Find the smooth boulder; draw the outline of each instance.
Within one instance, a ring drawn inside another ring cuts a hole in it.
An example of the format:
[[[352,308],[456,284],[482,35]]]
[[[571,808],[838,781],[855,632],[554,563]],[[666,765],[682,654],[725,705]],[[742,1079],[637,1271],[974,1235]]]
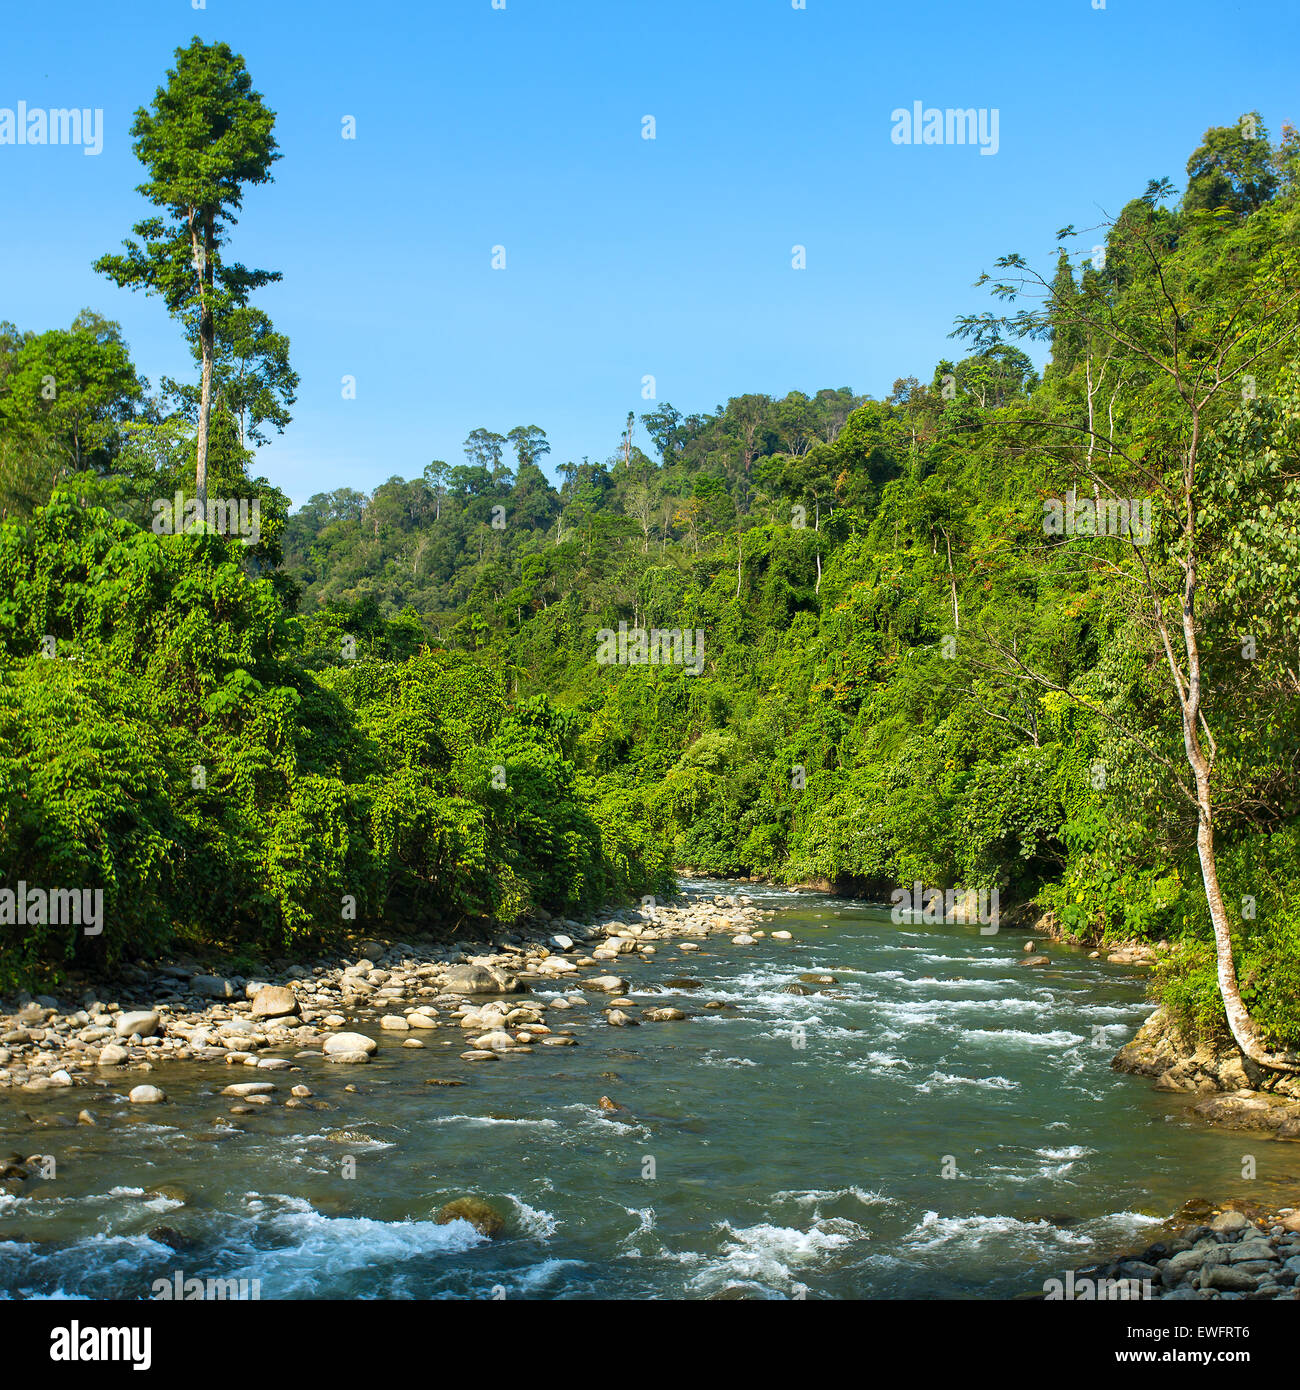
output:
[[[284,986],[266,985],[257,991],[253,999],[251,1013],[253,1018],[263,1018],[278,1017],[296,1014],[299,1010],[299,1001],[292,990]]]
[[[142,1037],[152,1036],[158,1029],[160,1021],[158,1013],[151,1011],[134,1011],[119,1015],[114,1028],[118,1037],[123,1038],[138,1034]]]
[[[378,1045],[376,1041],[364,1035],[353,1032],[340,1032],[329,1036],[323,1044],[322,1051],[327,1057],[356,1052],[360,1052],[367,1055],[377,1050]]]
[[[442,986],[448,992],[458,994],[494,994],[515,992],[518,987],[517,980],[503,972],[497,972],[485,966],[471,964],[454,966],[445,975]]]

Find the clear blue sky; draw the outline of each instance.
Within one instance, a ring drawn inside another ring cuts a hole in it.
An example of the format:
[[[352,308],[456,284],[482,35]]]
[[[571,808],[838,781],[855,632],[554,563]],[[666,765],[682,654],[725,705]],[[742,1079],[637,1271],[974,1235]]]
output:
[[[1294,76],[1296,0],[1106,0],[991,0],[903,4],[835,0],[641,0],[451,0],[416,3],[273,0],[136,0],[125,6],[78,0],[50,8],[8,5],[0,64],[0,107],[103,107],[107,138],[97,159],[70,148],[0,147],[0,316],[32,330],[65,325],[86,305],[119,319],[138,364],[151,381],[189,371],[189,358],[159,301],[121,291],[89,269],[145,212],[128,132],[134,110],[150,101],[176,49],[194,34],[231,43],[279,118],[275,183],[249,195],[233,248],[238,259],[285,275],[258,300],[290,338],[302,383],[292,425],[259,455],[257,467],[299,502],[318,491],[417,475],[434,456],[458,463],[468,430],[537,423],[549,432],[556,462],[612,453],[628,409],[642,413],[641,377],[654,374],[659,396],[687,413],[710,409],[734,394],[847,385],[882,397],[898,375],[925,375],[958,346],[945,338],[956,312],[986,306],[971,282],[999,253],[1017,249],[1050,267],[1058,226],[1090,226],[1161,175],[1183,182],[1185,161],[1206,128],[1258,107],[1272,133],[1300,115]],[[890,112],[919,100],[928,106],[998,108],[1000,150],[892,144]],[[341,400],[342,375],[357,377],[357,400]],[[794,244],[807,246],[807,270],[790,269]],[[342,116],[356,116],[357,140],[340,138]],[[507,270],[490,268],[495,244],[506,246]],[[640,138],[645,114],[656,117],[657,139]]]

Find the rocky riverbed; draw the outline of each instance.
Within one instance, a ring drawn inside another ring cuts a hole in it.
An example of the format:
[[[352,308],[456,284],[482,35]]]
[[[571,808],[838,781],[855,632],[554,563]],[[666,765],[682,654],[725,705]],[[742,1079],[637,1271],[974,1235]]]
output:
[[[258,978],[208,971],[191,961],[174,960],[149,968],[130,966],[115,980],[88,988],[76,1003],[48,996],[10,999],[8,1016],[0,1016],[0,1087],[35,1093],[57,1087],[85,1087],[89,1104],[98,1088],[127,1088],[132,1104],[164,1103],[167,1071],[183,1061],[219,1061],[257,1071],[257,1081],[235,1081],[227,1088],[236,1112],[260,1104],[307,1105],[311,1092],[291,1084],[285,1097],[271,1074],[295,1071],[298,1059],[315,1056],[342,1065],[366,1064],[377,1047],[374,1031],[400,1036],[406,1048],[456,1047],[464,1059],[486,1063],[541,1047],[578,1045],[580,1028],[571,1025],[595,1003],[603,1024],[620,1028],[685,1020],[680,1009],[635,1006],[615,968],[620,959],[670,949],[685,961],[709,936],[726,936],[737,946],[751,945],[766,935],[760,923],[772,915],[743,894],[685,898],[651,907],[612,909],[592,923],[548,917],[476,948],[433,941],[371,940],[359,943],[355,960],[286,966]],[[529,987],[570,989],[569,996],[542,1000]],[[82,1122],[95,1123],[88,1109]]]
[[[1268,1213],[1239,1202],[1216,1214],[1209,1202],[1189,1202],[1175,1222],[1171,1234],[1136,1253],[1073,1271],[1060,1281],[1051,1281],[1045,1296],[1048,1300],[1115,1299],[1198,1301],[1300,1301],[1300,1211],[1290,1208]]]
[[[1155,1089],[1188,1095],[1193,1113],[1199,1120],[1228,1129],[1256,1132],[1276,1139],[1300,1139],[1300,1078],[1266,1071],[1243,1056],[1233,1043],[1199,1043],[1184,1036],[1163,1009],[1157,1009],[1111,1062],[1116,1070],[1155,1078]]]
[[[886,911],[756,886],[701,884],[655,910],[611,909],[590,922],[540,919],[495,939],[354,941],[347,958],[275,963],[250,979],[209,959],[128,967],[111,981],[75,979],[61,996],[0,1000],[0,1270],[34,1292],[131,1297],[167,1247],[193,1240],[187,1260],[215,1272],[266,1274],[269,1297],[375,1295],[370,1251],[411,1248],[414,1264],[391,1270],[392,1289],[479,1295],[592,1269],[605,1296],[714,1296],[718,1287],[795,1297],[808,1283],[829,1297],[1010,1296],[1068,1262],[1148,1244],[1101,1269],[1162,1261],[1227,1242],[1195,1229],[1219,1209],[1150,1243],[1189,1190],[1241,1196],[1244,1191],[1274,1204],[1246,1219],[1274,1254],[1231,1289],[1216,1274],[1204,1296],[1291,1297],[1292,1184],[1281,1143],[1259,1150],[1259,1183],[1238,1184],[1239,1140],[1184,1120],[1187,1105],[1236,1094],[1132,1081],[1104,1064],[1149,1008],[1141,1003],[1140,962],[1006,932],[986,939],[954,923],[900,925]],[[1156,1079],[1179,1064],[1157,1028],[1143,1029]],[[934,1178],[935,1144],[961,1157],[958,1183]],[[363,1182],[342,1180],[331,1154],[359,1154]],[[663,1187],[641,1170],[654,1155]]]

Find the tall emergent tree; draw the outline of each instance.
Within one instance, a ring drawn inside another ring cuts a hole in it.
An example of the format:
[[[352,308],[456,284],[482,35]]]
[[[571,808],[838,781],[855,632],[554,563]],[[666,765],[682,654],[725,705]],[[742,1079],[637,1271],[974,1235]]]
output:
[[[159,294],[196,344],[202,368],[197,431],[196,492],[200,508],[206,514],[206,470],[218,322],[246,306],[251,291],[281,278],[278,272],[251,270],[223,257],[223,249],[241,208],[244,187],[271,181],[270,166],[279,157],[273,133],[275,115],[254,90],[243,59],[223,43],[205,44],[196,36],[188,47],[176,50],[176,65],[157,92],[151,109],[138,109],[132,128],[134,151],[150,175],[138,190],[163,213],[140,221],[133,229],[138,241],[124,241],[125,254],[102,256],[93,267],[122,286]]]

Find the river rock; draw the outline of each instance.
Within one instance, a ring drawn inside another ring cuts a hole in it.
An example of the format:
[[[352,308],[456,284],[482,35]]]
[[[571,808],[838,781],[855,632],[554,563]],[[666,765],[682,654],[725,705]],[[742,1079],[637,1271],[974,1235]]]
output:
[[[128,1057],[128,1053],[125,1048],[115,1044],[108,1044],[100,1050],[98,1058],[98,1066],[115,1066],[124,1063]]]
[[[623,979],[613,976],[597,976],[587,981],[587,987],[616,995],[621,995],[626,991],[627,983]]]
[[[138,1104],[145,1104],[165,1102],[167,1098],[165,1093],[161,1088],[151,1085],[140,1085],[133,1088],[129,1093],[128,1098],[131,1103]]]
[[[457,994],[490,994],[511,993],[518,990],[518,980],[507,973],[477,964],[452,966],[443,979],[442,986],[445,991]]]
[[[353,1032],[339,1032],[331,1035],[325,1039],[322,1049],[323,1054],[330,1057],[357,1051],[367,1055],[377,1050],[378,1043],[365,1035]]]
[[[1170,1258],[1161,1272],[1161,1280],[1165,1287],[1171,1288],[1178,1284],[1184,1277],[1200,1269],[1204,1259],[1204,1251],[1193,1249],[1180,1252]]]
[[[228,978],[212,975],[195,975],[190,982],[190,991],[203,997],[214,999],[229,999],[235,997],[235,989],[233,984]]]
[[[1239,1091],[1234,1093],[1213,1095],[1195,1105],[1192,1112],[1209,1122],[1231,1129],[1270,1132],[1281,1138],[1300,1138],[1300,1103],[1272,1094]]]
[[[1227,1210],[1215,1217],[1209,1224],[1212,1230],[1222,1233],[1228,1233],[1240,1231],[1251,1224],[1244,1214],[1235,1210]]]
[[[296,1014],[299,1010],[299,1001],[292,990],[282,986],[267,985],[259,989],[253,999],[251,1012],[253,1018],[264,1018],[279,1017]]]
[[[476,1049],[494,1052],[513,1050],[516,1046],[516,1041],[509,1033],[502,1029],[498,1029],[479,1036],[473,1040]]]
[[[619,1008],[611,1008],[606,1014],[608,1025],[618,1027],[637,1026],[638,1021]]]
[[[411,1028],[406,1016],[395,1015],[386,1015],[381,1018],[380,1028],[391,1031],[407,1031]]]
[[[679,1009],[670,1007],[662,1007],[645,1010],[642,1016],[645,1020],[654,1022],[683,1021],[687,1016],[685,1012]]]
[[[1018,963],[1022,966],[1031,967],[1050,964],[1050,957],[1043,955],[1035,955],[1027,957]]]
[[[120,1038],[126,1038],[138,1033],[142,1037],[149,1037],[157,1032],[160,1021],[159,1014],[152,1011],[134,1011],[119,1015],[115,1027],[116,1035]]]
[[[1215,1288],[1224,1291],[1253,1292],[1256,1286],[1257,1276],[1237,1267],[1227,1264],[1218,1264],[1204,1269],[1201,1276],[1200,1288]]]
[[[496,1238],[504,1230],[505,1220],[491,1205],[477,1197],[463,1197],[447,1203],[437,1212],[434,1219],[437,1224],[448,1224],[457,1220],[467,1221],[476,1231],[490,1239]]]

